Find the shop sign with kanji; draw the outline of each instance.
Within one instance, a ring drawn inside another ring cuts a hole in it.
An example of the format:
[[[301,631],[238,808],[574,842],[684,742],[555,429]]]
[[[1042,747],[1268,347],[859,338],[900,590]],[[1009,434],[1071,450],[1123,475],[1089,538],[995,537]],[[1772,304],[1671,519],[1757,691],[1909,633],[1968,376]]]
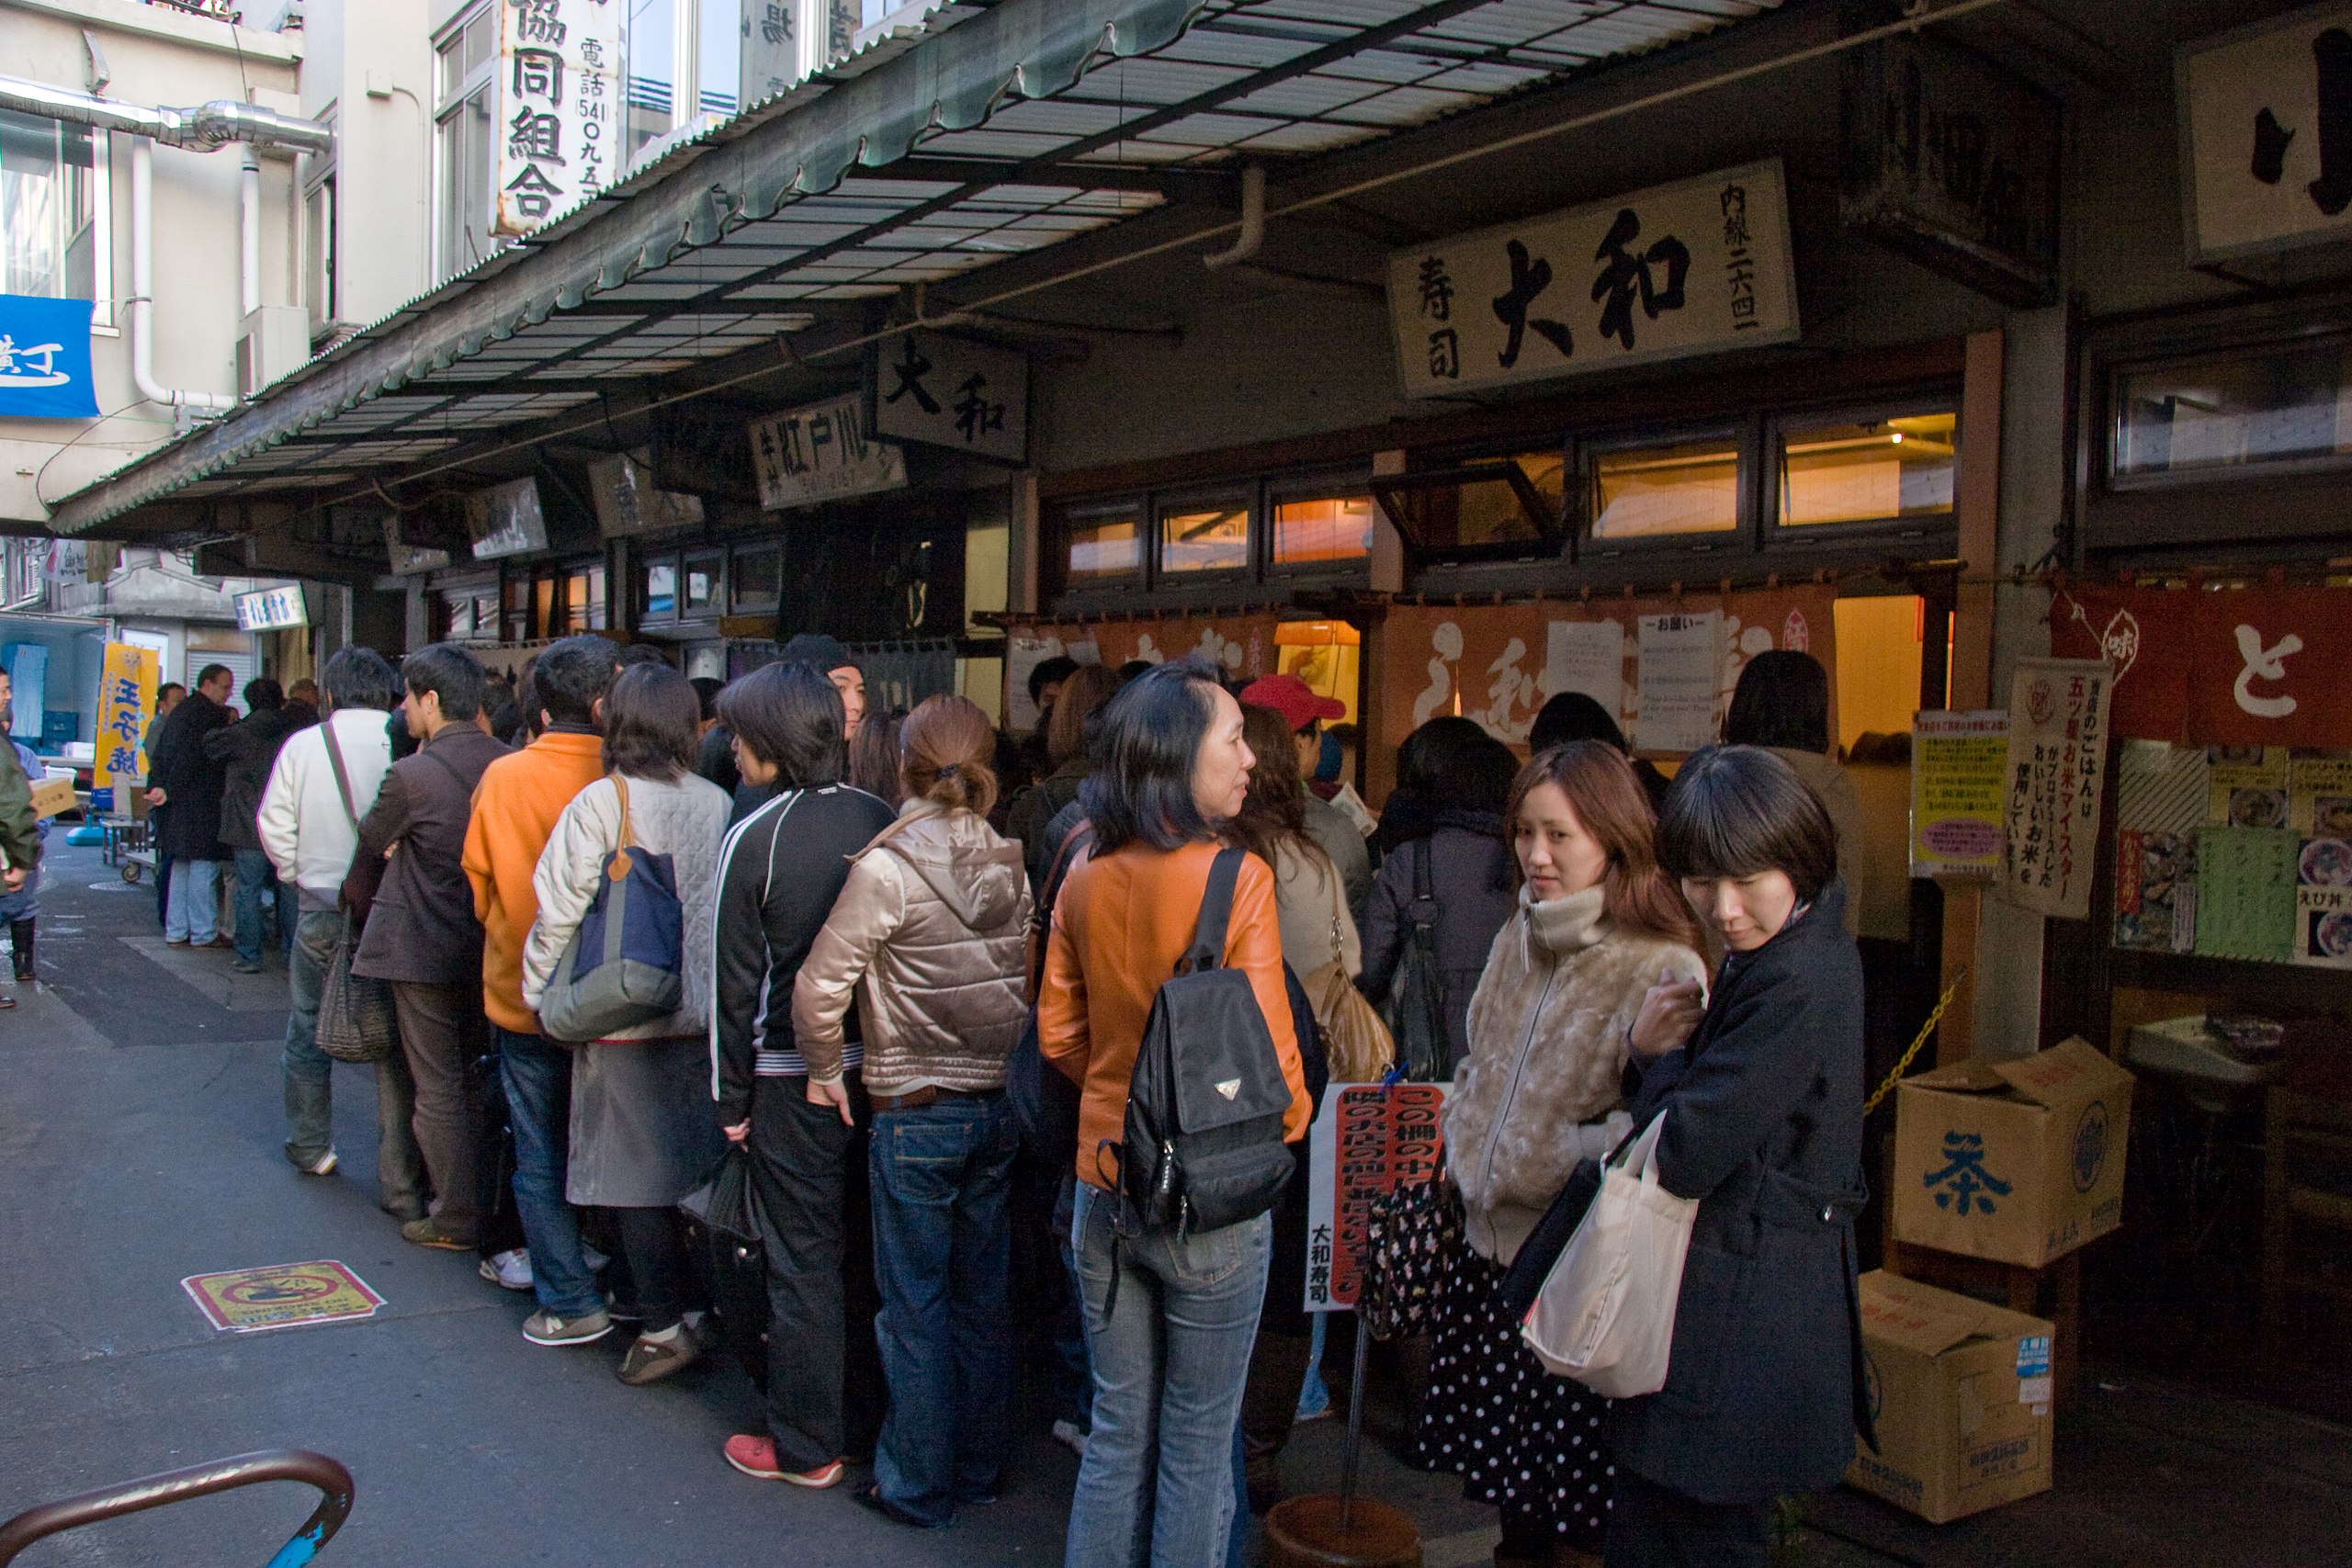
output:
[[[1448,1086],[1430,1083],[1354,1084],[1330,1083],[1310,1134],[1304,1310],[1310,1313],[1352,1310],[1357,1302],[1371,1204],[1387,1193],[1434,1179],[1443,1168],[1442,1112]]]
[[[2026,660],[2019,661],[2013,680],[2004,801],[2007,849],[2003,891],[2012,902],[2044,915],[2081,920],[2087,916],[2103,802],[2112,678],[2109,665],[2090,660]]]
[[[506,236],[525,235],[613,183],[627,158],[620,83],[622,0],[500,0],[500,54],[495,80],[496,212],[492,232]]]
[[[1800,332],[1782,166],[1774,159],[1394,253],[1390,258],[1389,301],[1402,384],[1409,396],[1436,396],[1484,386],[1538,380],[1641,362],[1795,340]]]
[[[1026,462],[1027,360],[1022,354],[935,333],[910,332],[884,344],[880,354],[875,430],[880,434],[1017,464]]]
[[[763,509],[774,511],[855,495],[904,488],[908,480],[903,451],[897,444],[875,439],[862,395],[852,394],[752,421],[748,429]]]
[[[2183,118],[2185,229],[2190,260],[2208,261],[2342,239],[2352,231],[2352,6],[2317,6],[2199,41],[2179,51],[2177,97]]]

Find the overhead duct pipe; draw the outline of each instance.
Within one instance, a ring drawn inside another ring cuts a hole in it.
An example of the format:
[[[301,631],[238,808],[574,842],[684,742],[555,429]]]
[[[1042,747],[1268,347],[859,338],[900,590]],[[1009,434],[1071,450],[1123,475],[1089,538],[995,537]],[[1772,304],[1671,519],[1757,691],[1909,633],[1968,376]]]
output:
[[[1203,257],[1203,265],[1211,270],[1222,269],[1254,258],[1263,243],[1266,211],[1266,177],[1263,164],[1250,164],[1241,173],[1242,210],[1238,239],[1231,248]]]
[[[234,396],[162,387],[153,371],[153,297],[152,140],[137,135],[131,141],[131,184],[130,196],[131,293],[127,302],[132,377],[135,389],[141,398],[160,405],[200,411],[225,412],[237,406]]]

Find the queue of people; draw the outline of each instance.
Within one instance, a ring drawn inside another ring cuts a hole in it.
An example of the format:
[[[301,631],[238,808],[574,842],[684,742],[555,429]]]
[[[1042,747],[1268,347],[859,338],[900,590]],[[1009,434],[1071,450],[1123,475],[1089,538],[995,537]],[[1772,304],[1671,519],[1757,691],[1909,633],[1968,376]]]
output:
[[[1846,921],[1838,812],[1799,753],[1828,750],[1804,724],[1805,671],[1762,660],[1733,718],[1770,732],[1693,755],[1665,782],[1596,705],[1555,698],[1527,762],[1467,719],[1437,717],[1412,733],[1370,839],[1314,787],[1340,706],[1284,674],[1230,688],[1205,665],[1052,669],[1038,735],[1010,739],[961,696],[872,714],[854,660],[829,637],[796,637],[779,660],[723,685],[690,683],[654,651],[586,635],[551,644],[509,685],[456,643],[388,660],[349,648],[321,671],[315,724],[259,682],[242,721],[217,717],[227,671],[204,671],[159,738],[158,805],[173,817],[175,936],[261,956],[274,901],[294,1000],[283,1053],[287,1160],[306,1177],[333,1175],[332,1071],[315,1032],[331,966],[390,987],[401,1045],[375,1072],[379,1200],[413,1246],[474,1255],[485,1280],[535,1296],[521,1332],[535,1345],[581,1348],[628,1331],[615,1373],[633,1387],[667,1381],[702,1359],[712,1328],[676,1205],[725,1159],[741,1161],[764,1249],[760,1322],[721,1326],[764,1346],[765,1420],[721,1447],[745,1476],[823,1490],[870,1461],[857,1500],[899,1526],[935,1529],[999,1495],[1025,1342],[1044,1362],[1057,1438],[1080,1451],[1065,1561],[1190,1568],[1237,1562],[1241,1521],[1281,1497],[1280,1455],[1316,1381],[1305,1294],[1305,1134],[1330,1079],[1357,1074],[1362,1001],[1391,1009],[1409,972],[1431,1011],[1413,1076],[1446,1080],[1444,1195],[1460,1216],[1415,1391],[1415,1457],[1500,1510],[1498,1564],[1764,1563],[1771,1499],[1836,1481],[1858,1427],[1852,1223],[1860,1201],[1860,975]],[[1506,1271],[1572,1175],[1661,1115],[1660,1179],[1699,1207],[1663,1390],[1612,1403],[1544,1370],[1501,1299]],[[1296,1172],[1266,1207],[1215,1227],[1146,1224],[1129,1177],[1139,1059],[1162,1060],[1162,984],[1196,962],[1245,981]],[[609,930],[608,888],[642,872],[676,913],[665,999],[582,1040],[553,1033],[549,996],[594,966],[583,933]],[[227,853],[240,886],[233,938],[204,924],[206,873]]]

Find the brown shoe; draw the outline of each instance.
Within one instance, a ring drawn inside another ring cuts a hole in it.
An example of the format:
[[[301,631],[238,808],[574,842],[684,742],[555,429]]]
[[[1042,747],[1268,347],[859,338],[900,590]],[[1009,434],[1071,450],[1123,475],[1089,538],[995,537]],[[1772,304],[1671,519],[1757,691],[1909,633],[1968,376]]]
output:
[[[233,949],[235,944],[233,938],[226,934],[216,934],[215,938],[205,943],[196,945],[209,949]]]
[[[405,1222],[401,1227],[401,1234],[404,1241],[425,1247],[455,1251],[473,1251],[477,1247],[473,1239],[456,1235],[443,1229],[436,1218],[428,1217]]]
[[[644,1386],[670,1377],[700,1359],[701,1349],[691,1329],[681,1325],[674,1337],[663,1342],[641,1336],[634,1341],[616,1372],[620,1382],[632,1386]]]

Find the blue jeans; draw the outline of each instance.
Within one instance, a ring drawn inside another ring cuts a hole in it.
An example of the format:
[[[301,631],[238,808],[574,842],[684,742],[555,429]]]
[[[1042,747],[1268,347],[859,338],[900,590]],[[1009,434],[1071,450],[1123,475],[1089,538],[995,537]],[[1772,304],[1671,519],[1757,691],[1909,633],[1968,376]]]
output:
[[[978,1098],[949,1097],[927,1106],[874,1115],[868,1158],[876,1282],[881,1302],[876,1329],[890,1401],[874,1465],[882,1496],[931,1522],[946,1523],[958,1503],[993,1495],[1009,1444],[1007,1417],[1018,1376],[1010,1299],[1012,1166],[1019,1146],[1018,1124],[1001,1093]]]
[[[165,940],[202,946],[216,939],[220,863],[217,861],[175,859],[169,874],[169,896],[164,922]]]
[[[1217,1568],[1225,1562],[1235,1506],[1233,1455],[1242,1393],[1264,1292],[1271,1242],[1271,1215],[1191,1235],[1150,1235],[1114,1244],[1115,1197],[1082,1182],[1078,1188],[1073,1242],[1083,1296],[1095,1392],[1091,1429],[1072,1502],[1065,1568],[1115,1568],[1140,1562],[1147,1539],[1149,1568]]]
[[[572,1062],[571,1052],[537,1035],[519,1033],[493,1025],[514,1142],[515,1168],[512,1185],[533,1269],[534,1289],[541,1307],[559,1318],[577,1318],[604,1307],[603,1295],[586,1264],[575,1210],[567,1200],[569,1127]]]
[[[274,908],[282,942],[289,943],[296,922],[292,889],[279,881],[266,852],[240,847],[232,850],[235,873],[235,950],[238,957],[250,964],[259,964],[263,949],[263,909],[266,899]]]

